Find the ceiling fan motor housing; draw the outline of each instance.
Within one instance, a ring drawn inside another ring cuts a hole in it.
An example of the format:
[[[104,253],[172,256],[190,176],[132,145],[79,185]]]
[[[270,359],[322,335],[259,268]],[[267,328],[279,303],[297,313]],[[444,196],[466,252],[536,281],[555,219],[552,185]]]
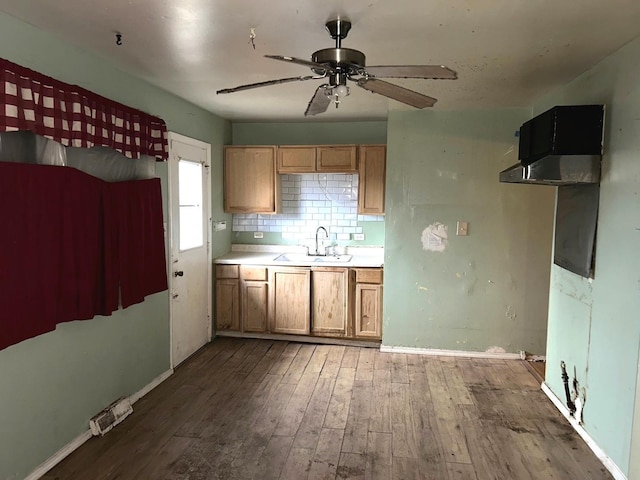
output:
[[[366,59],[364,54],[357,50],[346,48],[328,48],[314,52],[311,58],[313,62],[320,64],[328,64],[334,69],[340,69],[345,71],[345,73],[356,74],[365,67]],[[312,68],[316,74],[322,74],[322,71],[317,71]]]

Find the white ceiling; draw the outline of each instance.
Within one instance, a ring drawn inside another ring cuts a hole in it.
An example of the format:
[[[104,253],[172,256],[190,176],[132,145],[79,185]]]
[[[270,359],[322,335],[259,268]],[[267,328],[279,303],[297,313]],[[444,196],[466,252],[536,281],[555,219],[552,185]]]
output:
[[[304,111],[320,80],[284,84],[218,96],[217,89],[280,78],[312,74],[308,68],[263,58],[265,54],[285,55],[308,59],[314,51],[335,46],[324,27],[327,20],[338,17],[351,20],[353,26],[342,46],[365,52],[368,65],[407,64],[443,64],[457,71],[459,80],[389,80],[438,99],[435,109],[526,107],[539,95],[565,84],[640,34],[640,2],[636,0],[273,0],[0,0],[0,10],[112,61],[117,66],[225,118],[241,121],[275,120],[302,121]],[[389,110],[406,110],[412,108],[354,86],[337,111],[331,106],[328,112],[311,119],[333,121],[385,119]],[[255,29],[255,51],[249,40],[251,27]],[[116,46],[115,32],[121,32],[123,45]]]

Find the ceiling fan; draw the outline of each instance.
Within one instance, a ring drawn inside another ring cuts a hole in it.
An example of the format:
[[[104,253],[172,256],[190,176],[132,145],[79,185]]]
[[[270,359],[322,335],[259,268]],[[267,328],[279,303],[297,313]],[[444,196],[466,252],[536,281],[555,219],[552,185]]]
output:
[[[346,38],[352,24],[346,20],[337,19],[326,22],[326,28],[335,42],[335,48],[320,49],[312,54],[311,61],[287,56],[265,55],[266,58],[293,63],[309,67],[315,75],[284,78],[243,85],[232,88],[218,90],[216,94],[226,94],[261,87],[297,81],[303,81],[328,78],[328,82],[319,86],[310,101],[305,112],[305,116],[320,114],[327,110],[332,101],[338,107],[342,99],[351,93],[346,80],[352,81],[359,87],[420,109],[433,106],[437,100],[412,90],[381,80],[383,78],[457,79],[457,73],[447,67],[438,65],[410,65],[365,66],[365,54],[357,50],[341,47],[342,40]]]

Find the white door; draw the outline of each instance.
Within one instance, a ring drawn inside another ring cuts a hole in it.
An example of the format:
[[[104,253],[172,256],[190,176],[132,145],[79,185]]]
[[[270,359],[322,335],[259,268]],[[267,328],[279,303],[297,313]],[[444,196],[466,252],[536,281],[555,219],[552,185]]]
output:
[[[210,205],[210,145],[175,133],[169,133],[170,148],[169,169],[170,239],[170,314],[171,336],[171,367],[177,366],[211,339],[211,263],[209,243],[211,232]]]

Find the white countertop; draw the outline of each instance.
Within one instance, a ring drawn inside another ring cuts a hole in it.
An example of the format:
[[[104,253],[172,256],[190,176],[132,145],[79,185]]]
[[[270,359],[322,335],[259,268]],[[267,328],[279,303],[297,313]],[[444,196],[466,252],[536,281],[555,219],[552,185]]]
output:
[[[305,251],[299,247],[289,247],[285,245],[246,245],[234,244],[230,252],[214,259],[215,264],[236,264],[282,266],[320,266],[343,267],[370,267],[379,268],[384,266],[384,249],[380,247],[347,247],[345,253],[352,256],[349,261],[341,261],[337,258],[330,255],[323,257],[310,256],[303,259],[297,258],[295,262],[289,261],[279,261],[275,259],[284,253],[295,253],[299,254]],[[337,261],[332,261],[334,257]]]

